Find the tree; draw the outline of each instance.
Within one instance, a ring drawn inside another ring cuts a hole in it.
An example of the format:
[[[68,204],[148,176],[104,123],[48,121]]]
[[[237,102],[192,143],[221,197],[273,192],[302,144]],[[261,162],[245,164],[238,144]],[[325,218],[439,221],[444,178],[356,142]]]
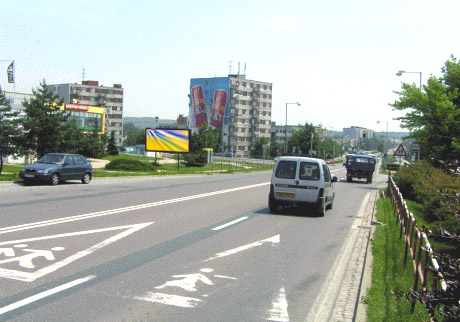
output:
[[[113,131],[111,131],[111,133],[110,137],[108,141],[107,148],[107,153],[110,155],[118,155],[119,153],[119,151],[116,145],[115,140],[115,132]]]
[[[61,135],[61,141],[59,147],[59,151],[70,153],[74,153],[81,154],[85,155],[88,147],[88,140],[87,136],[83,133],[82,129],[78,127],[77,122],[74,118],[71,118],[67,124],[65,129]]]
[[[281,155],[282,155],[283,151],[283,146],[275,141],[273,140],[270,145],[270,156],[273,157],[277,157]]]
[[[251,154],[255,157],[262,157],[264,154],[263,150],[263,146],[266,145],[268,146],[268,139],[264,137],[261,137],[257,139],[253,146],[251,150]]]
[[[26,115],[23,120],[24,131],[26,139],[24,143],[25,147],[30,150],[35,152],[38,158],[49,152],[59,152],[59,146],[61,133],[65,130],[65,125],[68,118],[68,113],[60,110],[60,106],[63,104],[63,100],[59,98],[58,94],[54,94],[47,89],[45,80],[40,82],[40,87],[32,90],[33,96],[29,102],[23,102]]]
[[[402,121],[402,127],[407,128],[412,132],[407,138],[415,139],[419,143],[420,147],[421,156],[434,163],[440,160],[449,161],[457,159],[460,154],[460,113],[459,98],[460,72],[460,64],[452,55],[452,60],[446,62],[443,69],[444,75],[439,79],[433,76],[429,78],[427,85],[423,86],[423,90],[419,89],[415,84],[410,85],[403,82],[402,91],[394,92],[400,96],[399,100],[390,105],[393,109],[402,111],[408,110],[405,116],[396,118]]]
[[[2,173],[3,167],[3,156],[6,156],[14,154],[18,152],[17,144],[19,143],[19,138],[21,134],[19,126],[20,120],[16,118],[19,113],[18,111],[12,111],[11,105],[9,103],[0,87],[0,174]]]
[[[322,146],[318,136],[313,134],[315,134],[315,127],[311,124],[306,123],[304,128],[302,130],[296,131],[288,141],[288,153],[308,154],[312,146],[314,150],[317,150],[317,152],[322,151]],[[313,138],[313,145],[312,142],[312,136]]]

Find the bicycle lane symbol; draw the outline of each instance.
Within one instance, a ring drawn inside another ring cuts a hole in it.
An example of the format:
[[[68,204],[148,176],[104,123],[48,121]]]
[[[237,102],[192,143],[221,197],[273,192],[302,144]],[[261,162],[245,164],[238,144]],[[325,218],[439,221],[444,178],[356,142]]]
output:
[[[4,260],[0,260],[0,265],[17,261],[19,266],[27,269],[31,269],[35,268],[33,261],[34,259],[43,257],[45,259],[49,261],[54,261],[55,257],[53,252],[61,251],[65,249],[64,247],[54,247],[49,250],[28,249],[26,244],[18,244],[13,247],[20,249],[27,254],[21,256],[17,256],[18,251],[16,251],[12,248],[0,248],[0,254],[5,254],[5,256],[10,258]]]
[[[47,236],[32,238],[28,239],[0,242],[0,278],[4,278],[27,282],[31,282],[43,276],[51,273],[75,261],[100,249],[133,233],[154,223],[148,222],[146,223],[136,224],[106,228]],[[40,247],[32,247],[33,242],[61,239],[61,245],[70,237],[109,232],[120,230],[122,231],[88,248],[78,251],[74,254],[64,258],[57,258],[57,254],[65,250],[65,247],[59,246],[54,246],[49,249]]]

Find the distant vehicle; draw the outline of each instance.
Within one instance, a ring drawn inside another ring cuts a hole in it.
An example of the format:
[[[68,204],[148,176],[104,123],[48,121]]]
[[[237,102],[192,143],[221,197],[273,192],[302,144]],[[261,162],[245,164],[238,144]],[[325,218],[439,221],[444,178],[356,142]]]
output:
[[[374,156],[364,155],[352,155],[347,158],[346,164],[347,174],[347,182],[352,182],[353,178],[357,178],[359,179],[366,178],[367,183],[372,183],[373,171],[374,173],[376,162]]]
[[[67,180],[80,180],[84,184],[88,184],[92,177],[92,165],[86,158],[81,155],[77,154],[49,153],[44,156],[34,164],[22,167],[19,172],[19,177],[24,180],[24,185],[29,185],[32,183],[41,181],[48,182],[53,185],[57,185],[61,182]]]
[[[334,164],[335,162],[335,160],[333,159],[327,159],[325,162],[328,164]]]
[[[329,168],[323,160],[319,159],[303,157],[294,157],[284,156],[277,159],[272,175],[268,203],[271,214],[277,212],[279,206],[302,205],[310,205],[314,206],[320,215],[324,216],[327,208],[332,209],[335,195],[333,188],[333,182],[337,182],[337,176],[331,176]]]

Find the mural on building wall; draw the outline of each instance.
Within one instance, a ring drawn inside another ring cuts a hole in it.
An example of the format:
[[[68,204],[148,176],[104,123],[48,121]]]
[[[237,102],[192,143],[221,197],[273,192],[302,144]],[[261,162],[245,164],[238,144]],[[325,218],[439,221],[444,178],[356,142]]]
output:
[[[192,130],[196,130],[204,124],[207,124],[212,127],[221,130],[225,133],[228,132],[228,109],[229,77],[222,77],[220,78],[214,78],[192,79],[191,82],[190,109],[190,127]]]

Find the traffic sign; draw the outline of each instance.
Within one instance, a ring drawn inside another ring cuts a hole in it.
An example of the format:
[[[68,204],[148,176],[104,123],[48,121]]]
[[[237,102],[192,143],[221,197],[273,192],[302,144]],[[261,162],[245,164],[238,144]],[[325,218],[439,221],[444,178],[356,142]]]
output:
[[[395,156],[406,157],[407,157],[407,153],[402,143],[401,143],[395,151],[393,155]]]

